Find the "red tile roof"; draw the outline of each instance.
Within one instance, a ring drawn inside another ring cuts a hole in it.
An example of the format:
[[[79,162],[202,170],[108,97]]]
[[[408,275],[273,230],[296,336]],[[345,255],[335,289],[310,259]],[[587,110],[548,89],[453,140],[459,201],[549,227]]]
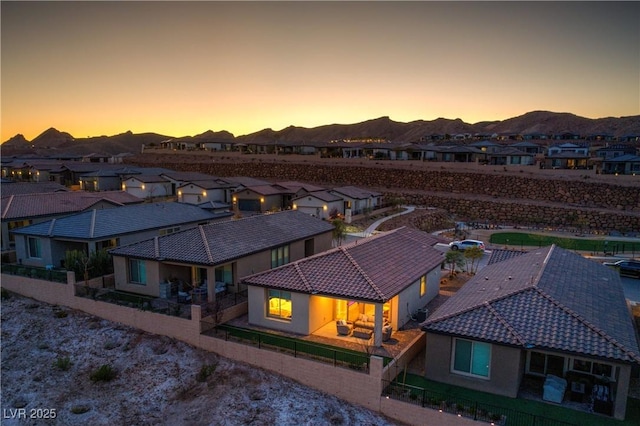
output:
[[[247,277],[242,280],[245,284],[304,293],[380,302],[387,301],[414,283],[417,279],[440,265],[444,258],[441,252],[433,248],[437,241],[433,236],[424,232],[407,228],[400,228],[387,232],[324,252],[274,269]]]

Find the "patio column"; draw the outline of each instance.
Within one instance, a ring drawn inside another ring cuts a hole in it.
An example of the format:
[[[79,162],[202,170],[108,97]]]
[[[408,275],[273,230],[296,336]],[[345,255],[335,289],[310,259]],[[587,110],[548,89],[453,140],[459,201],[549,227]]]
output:
[[[216,297],[215,290],[215,268],[213,267],[207,267],[206,269],[207,281],[207,301],[210,302],[214,302]]]
[[[374,347],[380,347],[382,343],[382,337],[383,315],[383,304],[379,303],[375,303],[375,313],[374,336]]]

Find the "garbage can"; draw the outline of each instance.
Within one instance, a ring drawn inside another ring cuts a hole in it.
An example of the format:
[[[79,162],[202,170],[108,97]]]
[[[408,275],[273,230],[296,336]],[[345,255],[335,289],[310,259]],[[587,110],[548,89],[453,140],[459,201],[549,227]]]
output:
[[[421,323],[425,321],[427,316],[427,309],[419,309],[416,314],[416,320]]]

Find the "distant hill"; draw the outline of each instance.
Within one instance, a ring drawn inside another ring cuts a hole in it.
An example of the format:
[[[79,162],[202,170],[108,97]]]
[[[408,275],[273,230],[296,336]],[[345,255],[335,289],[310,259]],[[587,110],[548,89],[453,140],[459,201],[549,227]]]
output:
[[[396,143],[413,142],[419,141],[422,137],[435,134],[450,135],[465,133],[476,134],[557,134],[568,132],[585,136],[598,134],[615,136],[640,135],[640,115],[627,117],[613,117],[594,119],[585,118],[569,113],[560,113],[545,111],[534,111],[519,116],[500,121],[488,121],[472,124],[466,123],[459,119],[440,118],[429,121],[419,120],[406,123],[394,121],[387,117],[382,117],[353,124],[332,124],[309,128],[290,126],[278,131],[266,129],[250,134],[236,137],[228,131],[207,131],[198,135],[177,137],[151,133],[134,134],[130,131],[113,136],[103,136],[77,139],[67,133],[50,128],[31,141],[26,140],[23,135],[18,134],[2,144],[3,154],[26,153],[49,154],[56,152],[82,155],[93,153],[106,154],[139,153],[142,145],[153,146],[170,139],[187,142],[215,142],[232,140],[243,143],[276,141],[317,143],[350,138],[384,138]]]

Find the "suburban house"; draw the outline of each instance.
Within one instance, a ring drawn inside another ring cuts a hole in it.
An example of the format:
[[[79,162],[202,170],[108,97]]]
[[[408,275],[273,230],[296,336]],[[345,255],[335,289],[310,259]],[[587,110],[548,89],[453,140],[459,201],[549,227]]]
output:
[[[237,184],[231,183],[224,180],[212,177],[208,180],[190,181],[178,187],[178,201],[183,203],[198,204],[210,201],[231,203],[231,194],[238,188]]]
[[[413,312],[423,307],[439,293],[440,269],[443,258],[442,253],[433,247],[438,240],[426,232],[405,228],[399,228],[394,230],[338,247],[322,253],[286,264],[277,268],[246,277],[241,282],[248,287],[249,324],[304,335],[312,334],[324,326],[336,330],[336,320],[344,321],[346,325],[354,327],[353,332],[368,337],[373,336],[375,346],[380,346],[383,340],[383,326],[387,325],[396,330],[409,321]]]
[[[28,193],[3,196],[0,202],[1,209],[2,251],[14,249],[14,236],[9,231],[22,227],[50,220],[50,219],[75,213],[90,209],[101,209],[119,207],[124,205],[140,203],[144,200],[121,191],[94,192],[76,191],[40,193]]]
[[[527,140],[519,142],[508,145],[509,147],[517,149],[526,153],[534,155],[538,154],[542,154],[544,150],[543,150],[542,146],[536,143]]]
[[[68,188],[54,182],[17,182],[10,180],[3,180],[1,189],[2,197],[6,197],[12,195],[24,194],[62,192],[69,192]]]
[[[491,165],[531,165],[535,163],[535,154],[528,153],[513,147],[499,147],[487,154],[487,163]]]
[[[223,291],[241,293],[247,288],[239,283],[239,278],[282,265],[331,248],[333,226],[329,223],[294,210],[286,211],[213,223],[124,246],[111,250],[114,262],[116,289],[157,297],[161,296],[161,289],[170,283],[180,283],[182,288],[171,289],[171,293],[190,290],[194,291],[193,295],[213,301],[216,293]]]
[[[640,363],[640,354],[636,334],[618,273],[594,261],[554,245],[537,249],[506,260],[488,265],[436,310],[421,327],[427,334],[425,372],[426,378],[437,381],[515,398],[524,380],[539,377],[539,393],[547,400],[547,381],[554,375],[562,384],[557,393],[557,403],[562,403],[566,390],[577,391],[572,382],[579,382],[580,391],[588,396],[594,388],[603,396],[599,410],[618,419],[624,419],[632,365]]]
[[[232,200],[234,207],[241,211],[254,212],[258,212],[277,211],[286,208],[286,204],[287,196],[291,196],[291,190],[285,187],[274,184],[248,186],[232,194]]]
[[[141,174],[126,177],[122,180],[121,185],[122,190],[135,196],[141,198],[166,197],[174,195],[173,193],[172,184],[167,178],[159,175],[151,175]]]
[[[608,160],[613,159],[626,155],[637,155],[636,147],[630,144],[614,144],[596,150],[596,155],[604,160]]]
[[[166,235],[213,221],[221,217],[195,206],[172,202],[146,203],[110,209],[94,209],[17,229],[12,232],[15,238],[16,255],[20,263],[31,266],[62,266],[67,251],[78,250],[89,253],[139,241],[161,235]]]
[[[565,144],[556,145],[549,147],[543,164],[544,168],[561,169],[587,169],[589,165],[588,161],[590,160],[589,148],[586,146],[577,145],[572,143],[563,143]]]
[[[611,174],[618,174],[633,175],[640,174],[640,156],[629,154],[624,155],[609,159],[602,160],[602,173]]]
[[[350,223],[352,216],[366,213],[381,207],[382,205],[382,194],[378,192],[360,188],[353,186],[343,186],[345,187],[332,188],[329,192],[342,198],[343,200],[343,209],[345,216],[345,222]]]
[[[317,191],[303,195],[302,195],[292,199],[293,208],[310,215],[327,220],[333,215],[344,215],[344,205],[343,198],[328,191]]]

